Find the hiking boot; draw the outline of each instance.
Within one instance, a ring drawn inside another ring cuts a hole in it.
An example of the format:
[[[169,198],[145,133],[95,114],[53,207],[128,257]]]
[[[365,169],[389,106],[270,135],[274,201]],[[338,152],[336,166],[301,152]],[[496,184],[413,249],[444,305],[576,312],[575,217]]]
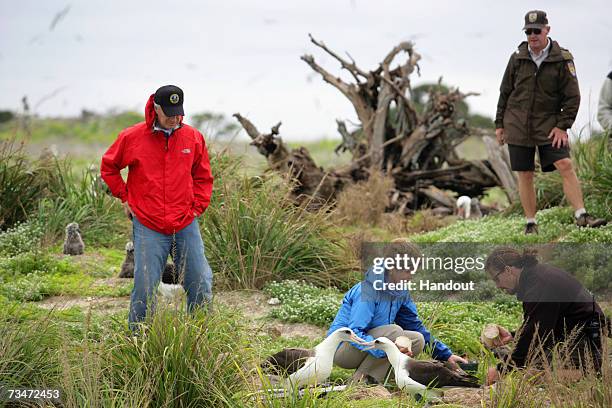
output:
[[[592,216],[587,213],[584,213],[576,219],[576,225],[579,227],[584,227],[597,228],[606,225],[607,221],[605,219],[597,218]]]
[[[525,235],[534,234],[538,234],[538,227],[536,223],[529,222],[531,223],[527,223],[525,229]]]

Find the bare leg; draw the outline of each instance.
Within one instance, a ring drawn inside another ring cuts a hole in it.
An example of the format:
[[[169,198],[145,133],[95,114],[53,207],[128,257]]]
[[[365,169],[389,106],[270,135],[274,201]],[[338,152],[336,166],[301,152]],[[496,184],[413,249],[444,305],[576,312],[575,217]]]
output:
[[[571,206],[576,210],[584,208],[583,196],[580,184],[573,167],[572,161],[568,157],[555,162],[554,164],[561,176],[563,181],[563,189],[567,199]]]
[[[534,183],[534,171],[517,171],[518,179],[518,184],[520,200],[523,207],[526,218],[535,218],[536,210],[537,209],[536,202],[536,195]]]

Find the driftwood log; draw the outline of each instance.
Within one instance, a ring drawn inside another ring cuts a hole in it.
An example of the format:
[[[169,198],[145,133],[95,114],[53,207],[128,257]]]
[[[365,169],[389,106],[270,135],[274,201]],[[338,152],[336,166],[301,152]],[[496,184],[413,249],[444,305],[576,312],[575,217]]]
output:
[[[319,208],[323,205],[334,200],[337,193],[343,189],[346,184],[353,181],[347,172],[326,171],[322,168],[316,165],[306,148],[288,149],[278,135],[281,122],[271,128],[270,133],[263,134],[246,118],[237,113],[232,115],[238,120],[252,140],[251,144],[267,159],[270,168],[289,178],[294,183],[292,192],[294,200],[299,204],[311,209]]]
[[[373,171],[381,171],[391,176],[395,185],[389,196],[392,209],[406,213],[423,206],[453,208],[454,200],[445,190],[455,191],[458,195],[481,196],[487,188],[500,185],[511,188],[512,173],[506,173],[503,168],[504,159],[470,161],[460,158],[455,148],[471,135],[465,119],[455,112],[455,105],[471,94],[465,94],[457,90],[444,91],[439,87],[430,90],[428,100],[421,112],[417,112],[410,96],[410,75],[418,69],[419,56],[411,42],[402,42],[388,53],[376,69],[369,71],[362,70],[349,55],[346,59],[327,47],[324,43],[310,36],[311,42],[339,62],[341,67],[350,73],[353,81],[347,82],[319,65],[311,54],[300,57],[326,82],[338,89],[352,104],[360,123],[360,128],[350,132],[343,121],[338,120],[337,125],[342,141],[335,151],[349,151],[353,157],[350,164],[338,169],[324,169],[316,165],[306,148],[288,149],[279,135],[280,122],[263,135],[249,120],[238,113],[234,115],[252,139],[252,144],[266,157],[270,168],[295,180],[294,197],[299,204],[306,202],[312,208],[334,200],[339,191],[351,183],[367,180]],[[395,67],[392,63],[401,56],[405,57]]]

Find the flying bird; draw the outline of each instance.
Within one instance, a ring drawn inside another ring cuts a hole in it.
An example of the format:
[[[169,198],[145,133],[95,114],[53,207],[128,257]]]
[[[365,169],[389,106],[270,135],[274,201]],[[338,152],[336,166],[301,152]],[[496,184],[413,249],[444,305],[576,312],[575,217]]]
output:
[[[364,340],[360,338],[348,327],[338,328],[324,340],[312,349],[288,348],[281,351],[269,357],[261,366],[265,369],[272,369],[277,372],[288,375],[285,381],[285,387],[291,389],[296,389],[302,386],[321,384],[330,376],[332,370],[334,355],[340,343],[344,341],[365,344]]]
[[[49,30],[49,31],[53,31],[57,24],[66,16],[69,11],[71,6],[69,5],[63,9],[56,13],[50,25]]]
[[[65,229],[66,234],[63,249],[64,254],[73,256],[76,255],[80,255],[84,253],[84,248],[85,246],[80,234],[80,229],[78,223],[74,222],[67,225]]]

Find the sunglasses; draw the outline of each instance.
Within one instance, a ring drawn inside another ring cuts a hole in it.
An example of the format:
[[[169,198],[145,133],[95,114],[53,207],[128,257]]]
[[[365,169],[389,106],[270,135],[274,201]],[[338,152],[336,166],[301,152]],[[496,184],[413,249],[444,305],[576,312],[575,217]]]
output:
[[[538,28],[533,28],[535,29],[526,29],[525,32],[527,36],[528,36],[532,34],[538,35],[541,34],[542,30]]]
[[[503,269],[496,274],[492,278],[494,282],[498,283],[499,281],[500,274],[501,276],[505,271],[505,268]]]

